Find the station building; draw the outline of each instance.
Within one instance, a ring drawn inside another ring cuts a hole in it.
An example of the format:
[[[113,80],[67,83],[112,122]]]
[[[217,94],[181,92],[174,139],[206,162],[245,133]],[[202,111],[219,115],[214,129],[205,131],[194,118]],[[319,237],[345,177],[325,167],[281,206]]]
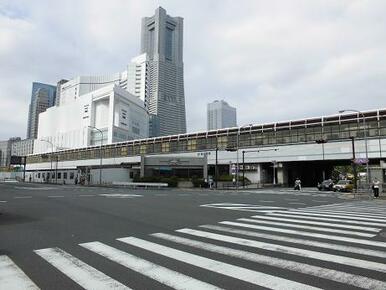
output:
[[[257,184],[272,184],[291,185],[296,177],[301,178],[304,185],[313,186],[322,179],[323,171],[328,176],[335,165],[350,165],[353,157],[353,144],[356,158],[365,159],[368,155],[371,176],[384,179],[386,166],[384,162],[386,158],[386,109],[358,112],[262,124],[255,124],[245,127],[236,127],[191,133],[140,139],[99,146],[84,147],[76,149],[58,151],[53,153],[29,155],[27,159],[27,174],[37,174],[50,171],[50,160],[58,160],[54,167],[59,172],[70,170],[77,172],[82,168],[98,169],[101,155],[103,160],[102,169],[115,168],[126,170],[128,176],[139,175],[144,164],[143,158],[167,158],[171,161],[185,158],[184,168],[199,168],[194,159],[203,157],[204,163],[200,167],[208,174],[214,176],[216,163],[219,175],[228,174],[238,162],[240,175],[244,175]],[[166,173],[181,164],[173,162],[160,166],[164,168],[158,173]],[[153,174],[157,171],[144,170],[145,174]],[[112,179],[106,172],[105,177],[107,182]],[[326,140],[322,143],[315,141],[319,140]]]

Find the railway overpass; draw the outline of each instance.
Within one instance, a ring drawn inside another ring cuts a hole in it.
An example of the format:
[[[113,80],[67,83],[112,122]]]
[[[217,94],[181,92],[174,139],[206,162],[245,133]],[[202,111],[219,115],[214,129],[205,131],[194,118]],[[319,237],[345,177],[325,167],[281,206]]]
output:
[[[383,179],[386,142],[386,108],[358,113],[342,114],[272,123],[256,124],[238,127],[129,141],[107,145],[52,152],[27,156],[27,180],[40,182],[54,178],[60,182],[72,183],[79,174],[89,174],[91,182],[97,182],[97,174],[102,167],[105,182],[131,180],[136,175],[146,176],[151,175],[176,175],[183,177],[214,175],[216,162],[219,175],[230,173],[233,164],[240,164],[239,171],[255,183],[271,183],[275,180],[279,184],[291,184],[296,177],[300,177],[305,185],[313,185],[322,178],[323,172],[328,176],[334,165],[350,164],[353,157],[352,143],[354,143],[356,158],[366,159],[366,148],[372,175]],[[99,167],[101,156],[103,166]]]

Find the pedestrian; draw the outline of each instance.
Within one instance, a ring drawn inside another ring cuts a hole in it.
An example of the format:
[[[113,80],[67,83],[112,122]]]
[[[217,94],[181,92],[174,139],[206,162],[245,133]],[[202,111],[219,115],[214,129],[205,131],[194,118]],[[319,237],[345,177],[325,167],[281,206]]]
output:
[[[298,178],[296,178],[295,183],[294,190],[299,190],[300,192],[301,188],[301,180]]]
[[[378,179],[376,178],[374,178],[372,185],[373,192],[374,196],[374,198],[378,198],[379,197],[379,193],[380,183]]]

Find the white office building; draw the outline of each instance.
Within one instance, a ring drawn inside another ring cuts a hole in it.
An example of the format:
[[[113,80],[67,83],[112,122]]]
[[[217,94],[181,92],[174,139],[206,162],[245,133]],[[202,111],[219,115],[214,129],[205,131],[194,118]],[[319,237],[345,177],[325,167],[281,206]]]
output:
[[[148,114],[144,106],[143,101],[121,88],[115,84],[111,84],[85,94],[80,96],[73,90],[75,98],[71,98],[70,94],[61,94],[60,106],[56,106],[49,108],[46,112],[39,114],[39,124],[38,137],[34,145],[34,153],[40,153],[67,149],[71,149],[92,146],[101,144],[107,144],[134,139],[147,138],[149,129],[148,126]],[[81,83],[74,86],[84,92]],[[97,130],[89,127],[94,127],[100,129],[104,136]]]
[[[236,127],[237,125],[236,108],[232,107],[226,102],[223,100],[215,100],[215,101],[207,105],[207,126],[208,130],[220,129],[223,128]]]

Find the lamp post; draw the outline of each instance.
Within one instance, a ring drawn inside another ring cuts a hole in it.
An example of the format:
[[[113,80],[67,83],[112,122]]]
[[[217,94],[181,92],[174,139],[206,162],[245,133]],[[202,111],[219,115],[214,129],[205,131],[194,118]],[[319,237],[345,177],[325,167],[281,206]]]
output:
[[[215,187],[217,190],[218,186],[218,147],[216,147],[215,158],[216,159],[215,162]]]
[[[360,111],[351,109],[347,109],[343,110],[340,110],[339,113],[341,114],[345,112],[354,112],[361,115],[363,120],[363,126],[365,147],[366,163],[366,181],[368,187],[370,179],[369,174],[369,166],[368,149],[367,132],[366,127],[366,123],[364,114]]]
[[[243,128],[252,126],[252,124],[247,124],[240,127],[238,127],[237,134],[236,145],[236,149],[232,148],[226,148],[227,151],[236,151],[236,190],[238,190],[239,184],[239,153],[238,155],[239,148],[239,144],[240,130]]]
[[[51,145],[51,149],[50,164],[50,180],[52,177],[52,160],[54,149],[53,151],[54,144],[50,141],[45,139],[41,139],[38,141],[46,142],[50,144]]]
[[[96,130],[101,134],[100,149],[100,160],[99,177],[99,184],[102,185],[102,153],[103,137],[103,132],[99,129],[95,127],[91,126],[87,126],[90,128],[94,130]]]
[[[255,152],[260,153],[258,152],[272,151],[276,151],[280,150],[277,148],[273,148],[275,149],[267,149],[251,150],[247,151],[243,150],[242,152],[242,156],[243,172],[243,189],[245,186],[245,177],[244,179],[245,175],[244,176],[245,169],[244,171],[245,165],[245,154],[247,153],[251,153]]]

